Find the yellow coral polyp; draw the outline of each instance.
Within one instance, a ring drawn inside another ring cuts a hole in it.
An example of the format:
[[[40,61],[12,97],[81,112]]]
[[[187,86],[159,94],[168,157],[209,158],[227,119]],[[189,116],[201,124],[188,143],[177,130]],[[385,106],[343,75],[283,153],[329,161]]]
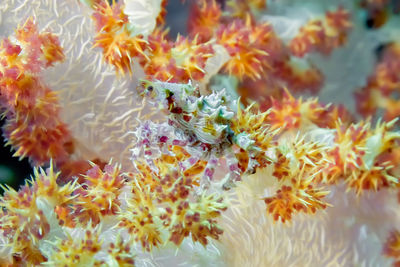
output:
[[[301,177],[301,173],[312,173],[313,177],[316,176],[315,180],[320,179],[319,175],[320,175],[324,165],[328,163],[327,154],[327,147],[317,142],[306,141],[297,135],[292,142],[288,140],[284,142],[277,147],[277,158],[274,167],[273,175],[279,179],[284,179],[291,176],[295,177],[297,176]]]
[[[61,173],[54,172],[54,167],[52,162],[46,172],[40,168],[34,168],[34,175],[29,183],[23,186],[18,192],[11,188],[3,188],[5,192],[3,197],[1,199],[0,205],[11,212],[17,213],[22,212],[24,216],[33,216],[36,211],[36,198],[39,197],[45,198],[50,204],[61,204],[69,202],[72,199],[71,194],[78,186],[74,183],[69,183],[61,186],[57,183],[57,179]]]
[[[133,267],[135,262],[134,260],[135,256],[132,252],[132,247],[129,243],[125,241],[119,236],[118,236],[115,242],[109,244],[108,249],[107,248],[108,255],[107,259],[103,260],[100,261],[100,265],[107,264],[107,265],[111,265],[116,263],[119,265],[117,266],[126,267]]]
[[[93,168],[88,171],[84,178],[85,189],[81,188],[77,189],[74,193],[76,197],[75,202],[76,208],[74,216],[76,216],[81,222],[86,221],[90,221],[94,224],[99,223],[102,217],[108,215],[116,214],[119,209],[120,201],[118,198],[125,183],[125,179],[121,173],[121,166],[110,163],[104,167],[106,168],[104,172],[96,165],[92,163]]]
[[[226,205],[223,201],[223,199],[213,195],[201,196],[196,203],[190,204],[186,202],[182,202],[178,207],[178,212],[172,216],[170,226],[171,235],[168,239],[177,245],[180,245],[185,237],[187,237],[190,233],[194,242],[199,242],[204,246],[208,244],[207,237],[211,237],[218,240],[219,236],[224,232],[219,227],[215,218],[219,217],[220,213],[226,209]]]
[[[231,127],[234,132],[238,134],[244,132],[248,134],[254,142],[254,145],[258,147],[261,151],[267,151],[272,146],[274,137],[278,135],[280,129],[271,129],[269,124],[266,123],[266,119],[269,115],[271,111],[259,112],[260,111],[255,112],[256,108],[254,106],[255,102],[244,109],[240,106],[240,100],[239,98],[237,109],[237,119],[233,121]],[[262,166],[262,158],[258,161]]]
[[[140,197],[139,200],[131,203],[128,202],[128,207],[126,211],[117,215],[120,221],[119,225],[117,226],[128,230],[127,231],[133,236],[133,241],[140,243],[144,250],[151,251],[155,247],[157,247],[162,244],[162,240],[161,233],[162,227],[161,223],[157,217],[153,217],[153,214],[157,215],[156,210],[151,207],[151,205],[147,200],[142,203]],[[149,206],[145,204],[150,204]]]
[[[60,266],[93,266],[97,263],[98,265],[99,261],[95,257],[96,253],[100,252],[103,241],[99,237],[100,232],[98,230],[89,228],[84,232],[82,237],[74,238],[70,236],[63,240],[60,239],[53,243],[53,244],[56,249],[51,255],[45,265]]]
[[[11,189],[5,189],[4,195],[0,201],[0,206],[4,208],[6,212],[0,220],[0,229],[4,231],[3,235],[9,242],[11,249],[11,254],[18,259],[20,255],[31,264],[40,264],[45,258],[38,249],[37,245],[40,240],[46,239],[50,232],[51,226],[47,216],[53,212],[52,208],[58,205],[65,205],[70,204],[73,198],[71,195],[76,188],[76,184],[70,183],[61,186],[57,184],[57,178],[60,174],[54,172],[54,167],[51,163],[49,168],[46,172],[42,169],[35,169],[33,178],[29,185],[25,185],[17,192]]]
[[[344,179],[349,188],[353,188],[358,196],[368,190],[377,191],[383,188],[397,188],[399,181],[397,176],[396,163],[396,156],[392,154],[392,149],[397,147],[396,143],[400,136],[397,132],[391,132],[390,130],[394,125],[396,120],[386,123],[378,122],[376,128],[372,130],[370,122],[361,122],[357,124],[353,124],[348,128],[339,124],[336,130],[334,143],[327,151],[330,161],[323,172],[324,180],[330,183],[337,183],[340,179]]]
[[[344,180],[349,185],[349,189],[354,188],[357,195],[361,195],[366,190],[377,191],[385,187],[394,187],[392,188],[398,187],[399,180],[394,174],[390,174],[393,167],[391,166],[387,166],[391,163],[386,163],[379,166],[375,166],[368,170],[354,171]]]
[[[37,195],[45,198],[50,203],[54,205],[59,205],[71,202],[74,197],[75,196],[71,196],[73,191],[78,187],[76,181],[68,183],[62,186],[59,185],[57,180],[62,172],[55,172],[55,168],[51,160],[49,168],[45,171],[41,169],[34,168],[34,178],[31,183],[33,188],[37,191]]]

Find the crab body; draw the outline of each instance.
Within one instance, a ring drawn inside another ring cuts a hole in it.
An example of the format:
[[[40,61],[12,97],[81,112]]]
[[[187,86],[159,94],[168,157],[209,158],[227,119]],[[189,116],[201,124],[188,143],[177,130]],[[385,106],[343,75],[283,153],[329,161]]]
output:
[[[190,82],[187,84],[179,84],[162,82],[156,81],[157,82],[144,81],[143,85],[145,89],[143,93],[149,96],[163,108],[169,112],[169,121],[171,126],[174,126],[184,132],[187,137],[194,142],[199,141],[205,144],[214,145],[221,144],[225,142],[232,143],[232,138],[234,134],[230,128],[230,122],[236,114],[228,109],[225,103],[229,100],[225,98],[225,91],[215,92],[207,96],[200,96],[198,88],[193,86]]]
[[[234,144],[243,150],[250,151],[258,150],[247,133],[235,133],[231,128],[232,122],[237,115],[237,113],[229,107],[236,106],[237,100],[233,101],[227,97],[225,90],[214,92],[206,96],[200,95],[199,89],[191,84],[179,84],[156,81],[142,81],[142,95],[146,95],[152,99],[161,108],[168,112],[168,122],[161,127],[168,127],[174,134],[175,138],[168,138],[169,141],[163,145],[175,145],[184,146],[192,156],[188,161],[181,164],[182,168],[188,168],[191,163],[199,159],[207,161],[207,165],[204,171],[203,187],[207,187],[214,174],[215,169],[218,164],[218,158],[224,156],[228,165],[229,173],[225,180],[227,184],[232,185],[234,181],[239,180],[241,172],[239,168],[233,147]],[[253,170],[246,170],[250,172]]]

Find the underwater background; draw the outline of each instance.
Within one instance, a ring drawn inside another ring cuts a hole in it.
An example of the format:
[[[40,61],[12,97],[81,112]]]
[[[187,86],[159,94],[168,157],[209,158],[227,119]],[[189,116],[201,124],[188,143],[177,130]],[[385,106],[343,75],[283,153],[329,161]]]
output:
[[[2,136],[0,168],[0,266],[36,266],[42,264],[54,266],[398,266],[400,262],[400,123],[400,0],[169,0],[127,0],[121,1],[79,0],[0,0],[0,99]]]

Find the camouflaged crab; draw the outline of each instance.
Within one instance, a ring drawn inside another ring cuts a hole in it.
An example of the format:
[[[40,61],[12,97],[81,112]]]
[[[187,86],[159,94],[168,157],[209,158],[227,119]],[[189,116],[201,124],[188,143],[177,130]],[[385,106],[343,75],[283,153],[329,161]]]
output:
[[[200,95],[199,88],[193,85],[190,81],[186,84],[181,84],[144,80],[141,84],[141,95],[150,97],[157,104],[160,109],[167,110],[168,122],[160,124],[144,123],[135,132],[138,139],[139,147],[133,149],[133,159],[137,158],[141,150],[140,145],[142,145],[144,157],[150,161],[157,149],[151,149],[151,144],[158,143],[157,148],[161,149],[159,145],[165,149],[171,145],[178,145],[185,148],[192,156],[181,164],[185,170],[199,160],[207,161],[201,184],[203,188],[208,188],[210,181],[213,177],[219,158],[225,157],[229,172],[223,181],[223,188],[228,189],[232,187],[234,181],[239,181],[242,173],[252,173],[259,164],[252,159],[257,154],[266,153],[256,145],[252,137],[246,132],[239,132],[232,129],[233,122],[237,117],[236,105],[241,110],[239,100],[233,100],[228,97],[224,89],[218,92],[214,91],[206,96]],[[247,152],[246,167],[241,166],[237,154],[238,150]]]

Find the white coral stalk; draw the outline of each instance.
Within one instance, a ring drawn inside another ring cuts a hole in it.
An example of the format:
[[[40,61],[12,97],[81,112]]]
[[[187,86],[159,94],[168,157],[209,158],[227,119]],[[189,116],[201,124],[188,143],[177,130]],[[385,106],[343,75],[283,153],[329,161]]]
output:
[[[125,6],[124,13],[128,16],[130,25],[132,29],[132,33],[135,35],[141,34],[145,36],[149,35],[155,29],[156,25],[156,21],[161,11],[162,0],[125,0]]]
[[[399,222],[399,213],[395,210],[396,202],[392,192],[382,191],[375,194],[365,195],[358,199],[353,192],[346,192],[343,186],[331,187],[332,193],[326,198],[333,206],[312,216],[308,215],[297,214],[288,225],[273,221],[273,217],[266,213],[266,208],[261,198],[276,190],[277,184],[270,181],[271,170],[265,170],[244,178],[230,195],[230,209],[224,214],[221,224],[224,229],[221,249],[224,261],[229,266],[390,266],[392,261],[382,255],[381,250],[388,231]]]
[[[45,70],[42,74],[43,78],[50,89],[58,92],[59,102],[62,108],[62,118],[72,132],[77,156],[87,159],[99,159],[105,162],[112,158],[121,163],[124,167],[131,166],[129,150],[133,144],[133,135],[129,134],[137,123],[136,118],[141,116],[144,103],[137,101],[136,91],[137,79],[144,76],[139,65],[134,67],[134,77],[116,77],[114,69],[104,62],[100,49],[92,49],[95,33],[93,23],[90,17],[91,9],[75,0],[58,1],[54,0],[33,1],[11,0],[0,5],[0,36],[6,36],[11,35],[16,26],[30,16],[34,16],[40,31],[46,29],[58,35],[66,57],[65,61]]]

